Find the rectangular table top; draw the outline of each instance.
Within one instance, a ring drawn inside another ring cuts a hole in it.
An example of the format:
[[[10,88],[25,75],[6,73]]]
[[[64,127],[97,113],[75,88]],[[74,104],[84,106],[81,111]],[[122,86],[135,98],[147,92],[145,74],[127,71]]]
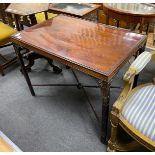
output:
[[[20,32],[12,36],[12,41],[20,45],[30,49],[40,54],[48,57],[58,61],[71,67],[77,69],[86,73],[94,77],[107,81],[111,79],[128,60],[137,50],[145,44],[147,36],[139,34],[130,32],[127,30],[92,22],[81,19],[70,17],[64,15],[60,15],[42,23],[38,24]]]
[[[86,15],[99,8],[100,8],[100,5],[85,3],[54,3],[49,5],[49,10],[52,10],[57,12],[62,13],[73,15],[75,15],[81,17],[85,16]]]
[[[18,15],[25,16],[38,13],[40,12],[47,11],[49,6],[49,3],[11,3],[5,11],[12,14],[16,14]]]

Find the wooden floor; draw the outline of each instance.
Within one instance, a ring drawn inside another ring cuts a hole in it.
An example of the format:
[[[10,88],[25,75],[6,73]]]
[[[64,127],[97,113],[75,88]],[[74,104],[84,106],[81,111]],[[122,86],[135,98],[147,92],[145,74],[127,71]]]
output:
[[[0,152],[21,152],[21,150],[17,147],[18,146],[14,144],[4,133],[0,131]]]
[[[0,137],[0,152],[14,152],[15,150],[1,137]]]

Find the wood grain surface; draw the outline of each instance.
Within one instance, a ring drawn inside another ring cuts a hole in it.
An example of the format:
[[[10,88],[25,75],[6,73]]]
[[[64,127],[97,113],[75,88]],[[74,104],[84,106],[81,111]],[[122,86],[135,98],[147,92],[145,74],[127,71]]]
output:
[[[49,3],[11,3],[5,11],[12,14],[15,14],[24,16],[34,14],[40,12],[47,11],[49,6]]]
[[[54,18],[20,32],[12,37],[12,41],[17,43],[23,46],[31,49],[38,53],[48,57],[59,61],[72,67],[80,70],[88,74],[96,77],[100,79],[108,80],[111,79],[120,68],[140,47],[144,46],[146,39],[145,35],[138,34],[127,31],[127,30],[95,23],[80,19],[62,15],[61,15]]]

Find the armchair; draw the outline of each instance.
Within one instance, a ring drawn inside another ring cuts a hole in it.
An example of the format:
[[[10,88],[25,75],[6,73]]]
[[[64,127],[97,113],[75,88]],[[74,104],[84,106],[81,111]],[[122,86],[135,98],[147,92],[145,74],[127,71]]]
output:
[[[125,80],[124,88],[116,102],[114,104],[112,108],[110,119],[111,123],[111,136],[109,141],[108,142],[108,146],[107,151],[124,151],[133,150],[137,148],[142,145],[150,150],[155,151],[155,78],[152,83],[143,84],[133,88],[134,79],[135,75],[138,75],[150,61],[151,59],[155,60],[155,52],[147,52],[145,51],[137,57],[135,61],[133,62],[124,76],[124,82]],[[135,140],[127,144],[124,144],[119,141],[119,135],[118,137],[119,130],[119,126]]]
[[[16,33],[16,30],[7,25],[2,22],[0,22],[0,34],[1,32],[0,37],[0,48],[1,48],[8,46],[13,44],[9,44],[10,42],[10,36],[15,33]],[[17,58],[16,55],[14,58],[10,59],[8,59],[1,54],[0,53],[0,57],[4,63],[0,64],[0,72],[3,76],[4,74],[4,69],[6,68],[13,63],[16,62]]]

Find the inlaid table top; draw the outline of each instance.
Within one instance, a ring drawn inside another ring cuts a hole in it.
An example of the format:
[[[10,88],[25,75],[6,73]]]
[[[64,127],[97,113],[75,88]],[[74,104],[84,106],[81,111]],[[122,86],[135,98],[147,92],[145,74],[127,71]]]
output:
[[[54,3],[49,5],[49,10],[58,11],[56,12],[68,14],[75,15],[82,17],[99,8],[100,8],[100,5],[84,3]]]
[[[137,15],[146,16],[152,16],[150,15],[154,16],[153,15],[155,16],[155,5],[151,4],[143,3],[104,3],[103,6],[108,8],[109,9],[110,9],[117,12],[122,13]]]
[[[25,16],[33,14],[40,12],[47,11],[49,6],[49,4],[47,3],[11,3],[5,11],[9,13],[20,15]]]
[[[145,44],[146,40],[146,36],[144,35],[133,33],[127,30],[110,26],[103,25],[80,19],[66,16],[60,15],[56,17],[48,20],[44,22],[31,27],[16,34],[12,36],[12,41],[20,45],[28,48],[40,54],[58,61],[84,72],[97,78],[109,81],[127,61],[139,48]]]

